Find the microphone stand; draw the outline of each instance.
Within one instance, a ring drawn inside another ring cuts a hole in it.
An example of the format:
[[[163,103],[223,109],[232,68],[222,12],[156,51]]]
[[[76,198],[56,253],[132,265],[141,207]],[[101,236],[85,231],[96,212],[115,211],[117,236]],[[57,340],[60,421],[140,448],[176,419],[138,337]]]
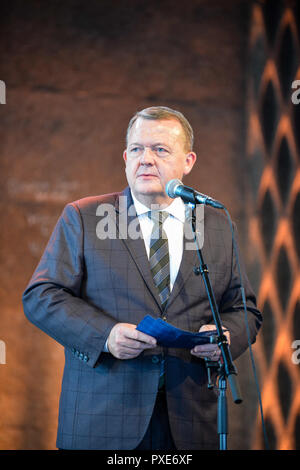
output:
[[[210,373],[210,368],[217,368],[217,374],[219,374],[218,419],[219,450],[227,450],[227,400],[226,395],[227,379],[231,389],[232,396],[234,403],[239,404],[242,400],[237,380],[237,370],[233,363],[227,339],[224,334],[218,309],[214,294],[210,282],[208,268],[204,261],[202,253],[198,242],[196,228],[196,215],[195,213],[196,203],[188,203],[192,209],[191,224],[199,260],[199,267],[194,268],[195,275],[201,275],[203,279],[208,297],[211,309],[217,332],[217,337],[216,342],[221,350],[222,359],[217,366],[214,361],[205,360],[208,372],[208,387],[212,388]]]

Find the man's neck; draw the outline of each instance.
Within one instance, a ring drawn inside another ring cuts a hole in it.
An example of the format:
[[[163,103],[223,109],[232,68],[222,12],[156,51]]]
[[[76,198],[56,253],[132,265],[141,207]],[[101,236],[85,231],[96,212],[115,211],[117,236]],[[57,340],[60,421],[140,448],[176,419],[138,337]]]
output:
[[[169,206],[173,201],[174,200],[170,198],[165,195],[160,196],[158,195],[152,196],[154,195],[137,195],[132,192],[132,195],[142,204],[150,209],[154,207],[157,209],[163,209]]]

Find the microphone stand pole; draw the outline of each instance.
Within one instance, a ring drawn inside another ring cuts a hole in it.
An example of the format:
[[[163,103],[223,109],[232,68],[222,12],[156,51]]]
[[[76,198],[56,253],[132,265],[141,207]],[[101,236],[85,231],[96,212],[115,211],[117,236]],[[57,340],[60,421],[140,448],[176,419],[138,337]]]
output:
[[[238,404],[242,402],[241,396],[236,376],[237,376],[237,371],[233,363],[227,339],[224,334],[218,309],[214,294],[210,282],[208,268],[204,261],[202,253],[198,243],[196,227],[196,213],[195,215],[196,202],[193,204],[189,204],[192,209],[191,224],[200,265],[194,269],[195,276],[201,274],[204,282],[210,305],[217,332],[217,343],[221,351],[222,358],[223,360],[221,366],[218,370],[219,378],[218,416],[218,424],[219,444],[220,450],[227,450],[227,412],[226,385],[228,380],[231,390],[232,396],[234,403]],[[206,361],[208,369],[211,367],[217,367],[213,361]],[[210,383],[208,388],[211,388]]]

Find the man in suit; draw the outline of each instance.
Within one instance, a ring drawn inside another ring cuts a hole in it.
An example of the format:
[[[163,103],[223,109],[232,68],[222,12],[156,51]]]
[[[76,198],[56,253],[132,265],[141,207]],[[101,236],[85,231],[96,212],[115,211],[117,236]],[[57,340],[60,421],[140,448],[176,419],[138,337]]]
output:
[[[193,131],[182,113],[165,107],[152,107],[137,113],[130,121],[127,132],[127,146],[123,155],[129,187],[120,193],[85,198],[68,204],[63,211],[41,259],[23,295],[24,311],[29,320],[65,347],[65,365],[60,402],[57,447],[64,449],[217,449],[216,411],[217,393],[207,388],[207,374],[204,358],[219,361],[220,351],[216,344],[197,346],[192,349],[162,348],[154,338],[137,330],[136,326],[146,314],[161,318],[179,328],[194,332],[215,328],[204,284],[192,271],[198,264],[196,251],[187,249],[185,205],[180,198],[170,199],[165,192],[166,183],[175,178],[181,179],[191,171],[197,158],[193,150]],[[220,211],[205,206],[203,255],[209,270],[211,283],[229,343],[233,360],[246,350],[248,344],[238,270],[233,252],[232,237],[226,218]],[[254,342],[262,320],[246,275],[242,267],[251,342]]]

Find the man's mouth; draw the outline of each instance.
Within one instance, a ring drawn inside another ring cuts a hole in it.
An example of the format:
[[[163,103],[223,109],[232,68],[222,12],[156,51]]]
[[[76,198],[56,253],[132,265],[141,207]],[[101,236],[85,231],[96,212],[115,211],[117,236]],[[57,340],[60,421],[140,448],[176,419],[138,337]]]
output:
[[[140,178],[149,179],[153,178],[157,178],[157,175],[151,174],[141,174],[137,176]]]

